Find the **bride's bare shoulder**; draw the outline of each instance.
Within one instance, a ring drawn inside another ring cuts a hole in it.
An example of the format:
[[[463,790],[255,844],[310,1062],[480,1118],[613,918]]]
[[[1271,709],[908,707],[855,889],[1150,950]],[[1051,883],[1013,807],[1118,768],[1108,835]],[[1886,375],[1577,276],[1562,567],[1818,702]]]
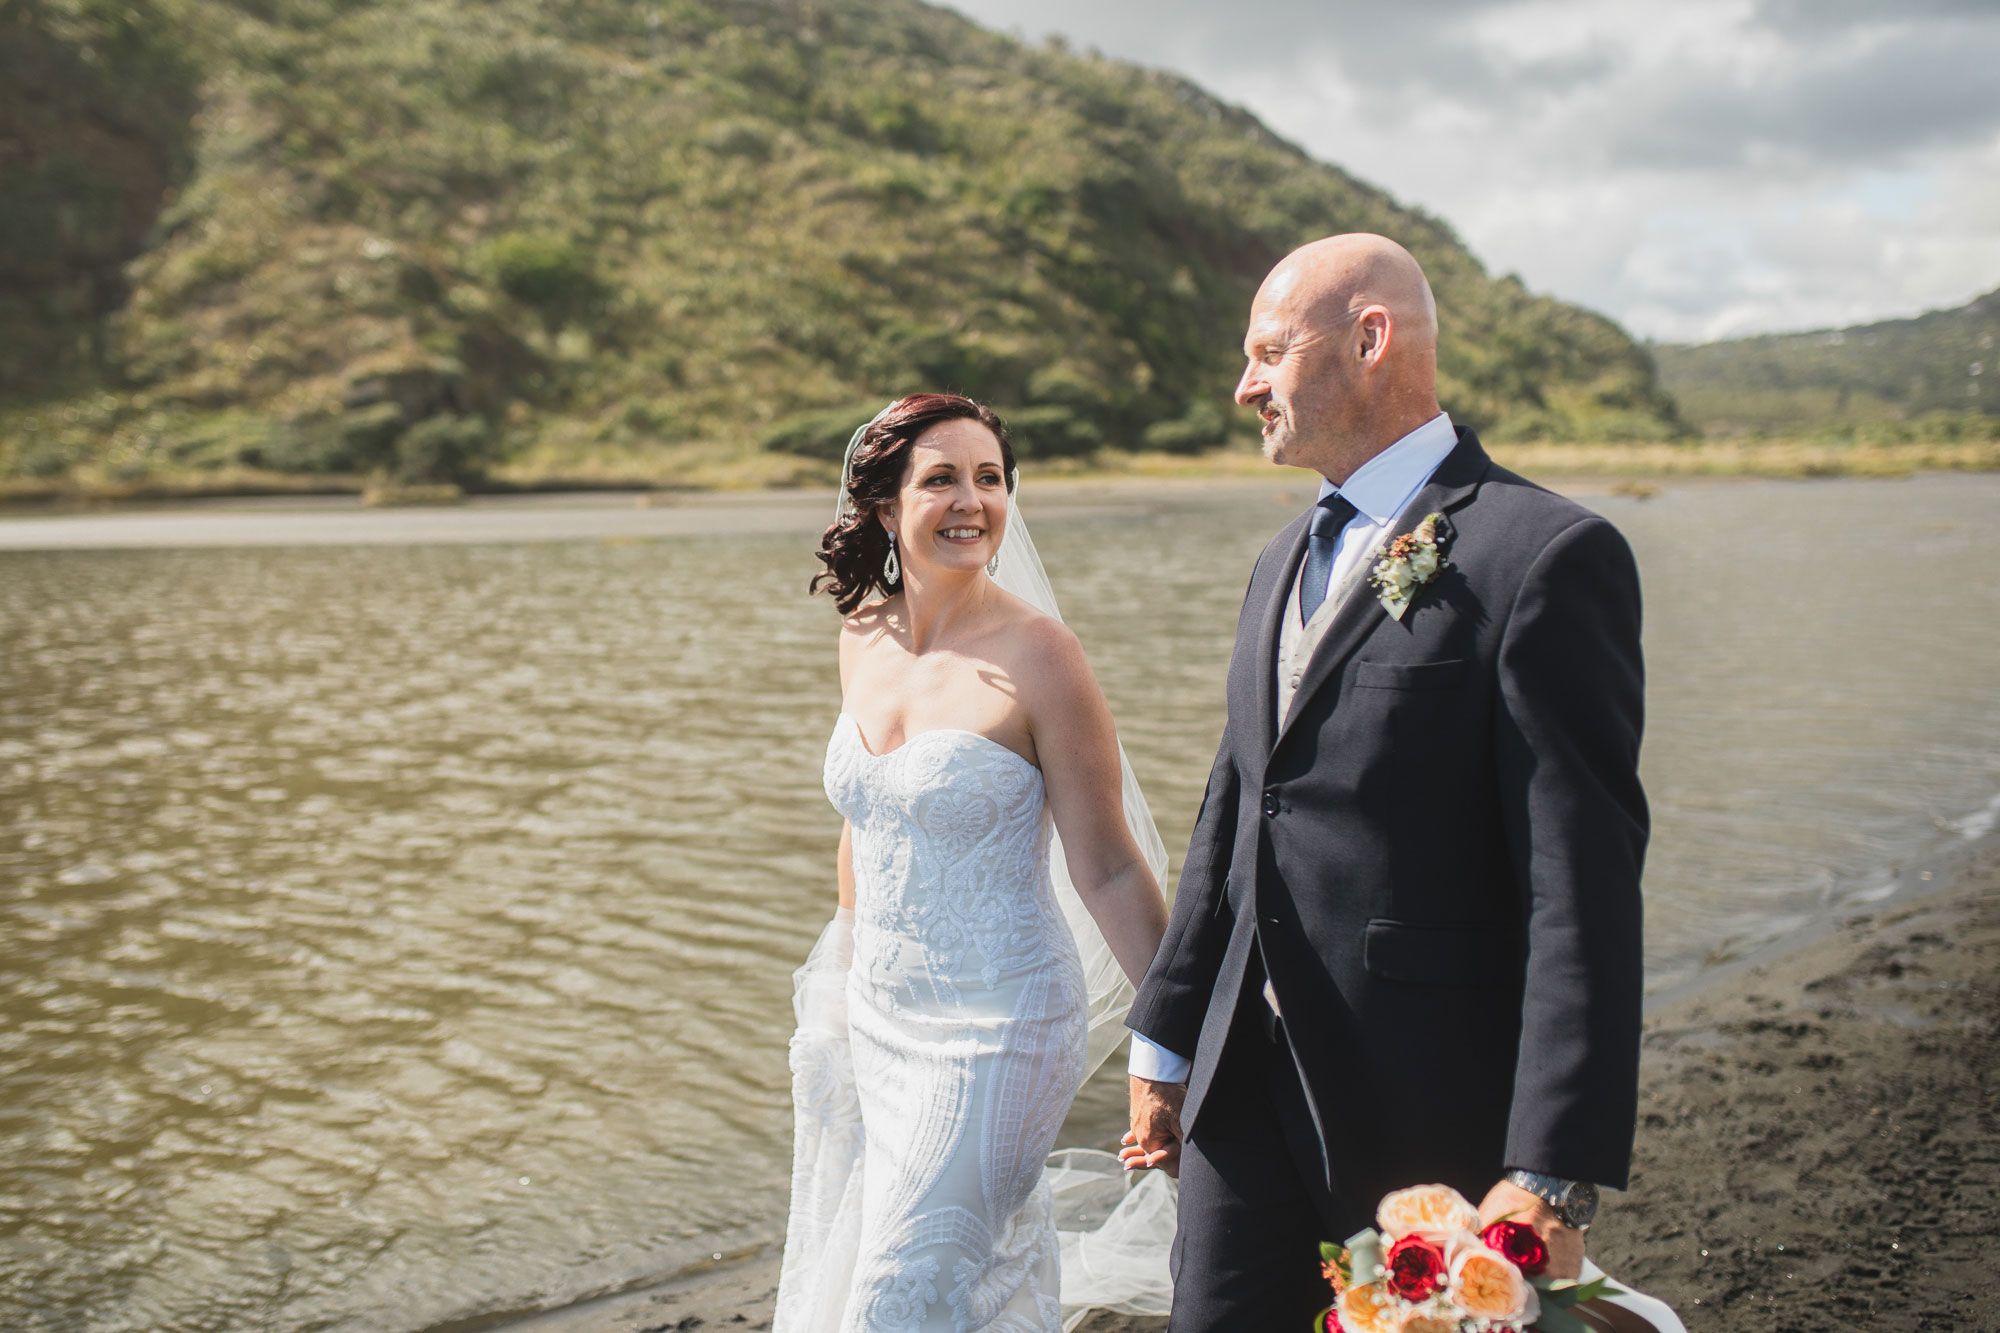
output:
[[[842,638],[865,640],[877,636],[892,626],[901,612],[903,597],[901,592],[864,604],[842,620]]]
[[[1004,631],[1011,666],[1016,675],[1041,684],[1061,688],[1091,680],[1091,673],[1080,642],[1072,630],[1059,620],[1016,598],[1016,609]]]
[[[844,677],[851,665],[871,646],[894,632],[902,611],[903,597],[898,593],[864,605],[843,619],[839,639],[839,657]]]

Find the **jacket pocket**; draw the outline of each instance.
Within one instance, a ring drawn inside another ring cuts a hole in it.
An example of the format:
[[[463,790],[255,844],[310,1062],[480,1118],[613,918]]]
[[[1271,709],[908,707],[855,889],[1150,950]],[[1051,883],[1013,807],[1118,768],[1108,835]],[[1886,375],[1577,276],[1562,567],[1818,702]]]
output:
[[[1353,685],[1358,688],[1416,691],[1421,690],[1443,690],[1457,687],[1469,679],[1471,663],[1464,659],[1448,659],[1433,662],[1402,664],[1367,661],[1356,662]]]
[[[1386,980],[1444,986],[1504,986],[1518,983],[1522,975],[1519,948],[1510,926],[1499,924],[1421,924],[1374,918],[1365,927],[1363,960],[1366,973]]]

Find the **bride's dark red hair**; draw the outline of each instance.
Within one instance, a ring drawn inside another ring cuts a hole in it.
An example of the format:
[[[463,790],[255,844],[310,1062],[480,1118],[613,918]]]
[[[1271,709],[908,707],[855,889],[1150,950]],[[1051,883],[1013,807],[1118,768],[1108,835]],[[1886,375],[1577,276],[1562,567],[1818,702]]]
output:
[[[854,511],[825,530],[816,558],[826,567],[811,580],[810,592],[829,591],[842,615],[850,615],[878,590],[886,596],[901,588],[901,578],[891,581],[885,577],[884,566],[890,547],[889,535],[877,517],[882,507],[894,500],[906,473],[912,445],[925,431],[944,421],[969,418],[985,426],[999,442],[1008,491],[1013,492],[1017,479],[1016,461],[1004,423],[991,409],[964,396],[925,392],[903,398],[867,428],[849,463],[846,496]]]

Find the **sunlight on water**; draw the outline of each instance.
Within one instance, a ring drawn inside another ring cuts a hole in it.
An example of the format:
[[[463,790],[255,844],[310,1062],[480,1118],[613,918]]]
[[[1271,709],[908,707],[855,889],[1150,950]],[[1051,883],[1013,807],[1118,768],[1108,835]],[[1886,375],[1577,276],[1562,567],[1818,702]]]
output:
[[[803,598],[810,535],[765,531],[630,543],[0,554],[0,1326],[11,1330],[408,1329],[662,1274],[711,1251],[771,1237],[781,1221],[789,1150],[789,976],[831,909],[834,817],[819,791],[820,754],[837,706],[829,609]],[[1651,716],[1645,763],[1657,824],[1649,872],[1649,973],[1661,985],[1879,882],[1895,863],[1986,819],[2000,785],[2000,543],[1990,524],[2000,477],[1668,487],[1650,501],[1586,495],[1631,535],[1646,577]],[[1108,501],[1069,491],[1034,512],[1055,585],[1099,672],[1177,865],[1221,723],[1220,680],[1248,567],[1264,537],[1311,498],[1299,485],[1148,489]],[[1090,1089],[1067,1137],[1101,1145],[1116,1125],[1116,1076]]]

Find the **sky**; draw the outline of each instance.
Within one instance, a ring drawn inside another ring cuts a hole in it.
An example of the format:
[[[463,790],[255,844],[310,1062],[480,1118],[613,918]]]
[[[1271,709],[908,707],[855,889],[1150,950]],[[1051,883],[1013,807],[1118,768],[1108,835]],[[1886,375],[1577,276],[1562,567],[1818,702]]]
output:
[[[1517,273],[1530,287],[1608,313],[1642,338],[1687,341],[1852,324],[1954,306],[2000,286],[2000,0],[1259,0],[947,0],[949,6],[988,26],[1177,72],[1252,112],[1289,141],[1447,220],[1492,273]]]

